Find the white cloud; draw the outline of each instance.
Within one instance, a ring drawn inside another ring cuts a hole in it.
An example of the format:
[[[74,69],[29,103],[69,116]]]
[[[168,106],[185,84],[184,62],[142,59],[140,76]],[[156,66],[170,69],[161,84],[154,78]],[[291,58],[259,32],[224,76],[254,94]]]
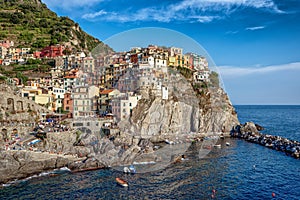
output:
[[[239,33],[239,31],[235,30],[237,31],[228,31],[224,34],[233,34],[231,35]]]
[[[126,9],[126,11],[108,11],[104,13],[103,11],[93,13],[85,14],[83,18],[88,19],[93,19],[99,16],[101,16],[100,20],[109,21],[125,22],[140,21],[156,21],[160,22],[181,21],[187,21],[191,23],[197,22],[204,23],[208,23],[214,20],[220,19],[224,18],[240,8],[249,7],[257,9],[263,9],[272,12],[280,13],[281,11],[277,7],[273,0],[183,0],[178,2],[163,6],[155,5],[155,6],[138,9],[134,11],[133,7],[131,10]],[[91,0],[99,2],[102,0]]]
[[[222,76],[222,77],[226,77],[230,78],[233,77],[237,77],[249,75],[254,74],[264,74],[281,71],[289,71],[287,70],[296,71],[300,70],[300,62],[294,62],[296,63],[291,63],[279,65],[275,65],[263,67],[242,67],[226,66],[222,66],[218,67],[219,70]]]
[[[246,30],[250,30],[251,31],[263,29],[266,27],[264,26],[257,26],[255,27],[248,27],[244,29]]]
[[[83,15],[82,18],[87,19],[92,19],[99,16],[105,15],[108,13],[106,11],[102,10],[99,11],[94,13],[88,13]]]
[[[192,10],[196,10],[204,12],[209,11],[222,11],[226,13],[230,13],[234,11],[236,7],[249,7],[263,9],[267,9],[274,12],[281,12],[273,1],[274,0],[184,0],[176,4],[170,5],[169,8],[173,11],[180,11],[189,9]]]
[[[208,23],[216,19],[218,19],[221,17],[217,16],[207,16],[203,15],[205,16],[190,16],[191,19],[196,19],[197,22],[204,23]]]

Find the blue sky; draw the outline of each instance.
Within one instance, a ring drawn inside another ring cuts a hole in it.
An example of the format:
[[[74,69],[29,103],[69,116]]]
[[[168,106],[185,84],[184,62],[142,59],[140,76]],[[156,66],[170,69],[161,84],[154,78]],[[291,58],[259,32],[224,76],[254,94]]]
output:
[[[112,41],[107,39],[124,31],[146,27],[157,27],[177,31],[202,45],[219,68],[226,90],[233,104],[300,104],[300,0],[294,0],[163,0],[151,0],[147,1],[135,0],[41,0],[52,10],[62,16],[68,16],[80,24],[85,31],[103,41]],[[152,42],[148,37],[152,37],[159,41],[166,42],[172,38],[158,33],[140,36],[139,40]],[[125,41],[129,44],[140,44],[132,41],[139,39],[133,34],[122,34],[128,38],[115,43],[125,45]],[[117,50],[123,49],[118,45],[110,44]],[[172,44],[176,45],[180,39],[179,35]],[[116,41],[121,38],[114,36]],[[189,44],[185,43],[188,49]]]

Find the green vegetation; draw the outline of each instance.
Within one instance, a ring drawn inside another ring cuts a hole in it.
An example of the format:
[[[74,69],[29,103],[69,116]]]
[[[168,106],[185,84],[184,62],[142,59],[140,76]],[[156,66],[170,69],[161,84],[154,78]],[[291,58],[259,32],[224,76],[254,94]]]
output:
[[[213,71],[210,73],[210,74],[209,78],[211,86],[215,87],[219,87],[219,76],[217,72]]]
[[[191,79],[193,77],[193,73],[192,70],[189,69],[184,67],[179,67],[178,65],[177,70],[178,71],[187,79]]]
[[[2,83],[6,81],[7,77],[5,76],[0,75],[0,83]]]
[[[76,133],[76,142],[73,144],[78,144],[80,141],[80,137],[82,134],[83,133],[79,130],[77,130]]]
[[[76,49],[81,49],[86,51],[90,51],[99,44],[103,44],[103,43],[81,30],[77,23],[76,23],[67,17],[59,17],[53,12],[46,7],[46,5],[39,0],[0,0],[0,40],[6,39],[13,40],[17,47],[31,47],[37,49],[43,48],[43,47],[55,44],[62,44],[71,40],[78,40],[79,44],[72,46]],[[103,45],[109,52],[113,50],[106,45]]]
[[[28,77],[24,75],[20,72],[17,72],[16,77],[16,78],[20,79],[22,83],[26,83],[28,81]]]
[[[27,82],[29,78],[35,78],[36,74],[40,74],[42,75],[49,72],[55,63],[54,60],[50,59],[41,60],[37,59],[28,59],[26,63],[24,64],[13,64],[9,66],[0,66],[0,73],[2,74],[3,78],[2,78],[0,74],[0,83],[2,79],[3,81],[7,78],[16,78],[14,77],[21,79],[22,83],[26,83]]]

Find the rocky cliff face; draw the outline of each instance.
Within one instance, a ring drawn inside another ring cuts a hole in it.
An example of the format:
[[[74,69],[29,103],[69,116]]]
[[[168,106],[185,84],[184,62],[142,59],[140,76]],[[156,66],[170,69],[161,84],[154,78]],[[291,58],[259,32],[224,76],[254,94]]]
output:
[[[239,124],[236,113],[228,97],[221,87],[209,87],[197,89],[191,85],[192,83],[179,74],[172,74],[166,85],[169,91],[169,98],[166,100],[162,99],[161,96],[151,95],[140,100],[136,108],[133,110],[132,115],[128,120],[120,123],[121,131],[134,135],[139,135],[145,138],[152,138],[154,137],[162,139],[176,137],[186,133],[195,132],[199,133],[216,132],[229,132],[233,126]],[[149,88],[147,94],[152,94],[153,90]]]
[[[174,161],[173,158],[185,152],[190,143],[171,145],[161,145],[157,151],[152,143],[167,140],[176,140],[184,142],[189,132],[200,133],[218,132],[229,133],[232,127],[239,124],[236,113],[227,96],[222,88],[204,85],[200,87],[196,87],[189,81],[179,74],[171,74],[165,85],[168,89],[168,99],[163,99],[153,88],[149,88],[142,92],[143,97],[138,103],[137,107],[133,109],[131,117],[129,119],[119,122],[120,132],[103,138],[98,135],[91,133],[81,133],[77,131],[72,131],[57,133],[48,133],[46,138],[34,146],[37,152],[27,150],[15,151],[11,150],[7,151],[0,150],[0,184],[16,178],[23,178],[43,171],[67,166],[73,170],[82,170],[113,166],[128,165],[134,162],[156,162],[148,169],[143,169],[144,171],[157,169],[161,169]],[[1,143],[2,148],[5,143]]]

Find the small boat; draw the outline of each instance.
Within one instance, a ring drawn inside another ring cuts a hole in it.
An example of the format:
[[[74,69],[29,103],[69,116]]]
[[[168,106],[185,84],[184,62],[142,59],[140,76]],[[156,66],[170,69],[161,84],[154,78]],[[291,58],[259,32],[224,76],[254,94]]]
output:
[[[129,168],[128,167],[124,167],[123,172],[126,173],[130,173],[131,172]]]
[[[230,143],[228,142],[226,142],[226,146],[230,146]]]
[[[118,184],[124,187],[128,187],[128,185],[127,181],[126,181],[122,179],[117,177],[116,180]]]
[[[219,148],[221,148],[221,144],[218,144],[214,145],[214,147]]]
[[[130,165],[129,169],[130,173],[135,174],[136,172],[136,170],[134,166],[132,165]]]
[[[166,145],[167,144],[173,145],[175,143],[173,141],[169,141],[167,138],[165,141]]]

